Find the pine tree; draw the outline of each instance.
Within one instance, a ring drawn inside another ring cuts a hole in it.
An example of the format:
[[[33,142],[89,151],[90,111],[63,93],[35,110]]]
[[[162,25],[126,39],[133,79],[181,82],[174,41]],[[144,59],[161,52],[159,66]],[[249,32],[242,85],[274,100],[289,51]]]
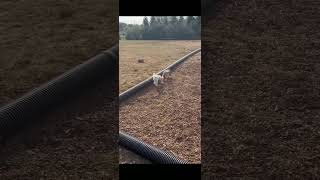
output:
[[[150,18],[144,17],[142,25],[134,25],[128,24],[130,25],[119,23],[119,29],[121,30],[120,37],[124,37],[129,40],[132,39],[138,40],[139,39],[153,40],[162,39],[178,39],[182,40],[182,39],[186,40],[191,39],[201,39],[201,16],[191,16],[187,17],[183,16],[153,16]]]
[[[163,16],[162,19],[163,24],[168,25],[168,16]]]
[[[144,17],[143,23],[144,27],[149,27],[149,22],[147,17]]]
[[[180,16],[179,21],[178,20],[179,24],[183,24],[184,22],[184,17],[182,16]]]
[[[195,37],[198,38],[202,37],[201,36],[201,16],[196,16],[194,22],[192,26],[195,33]]]
[[[187,16],[187,24],[192,24],[194,21],[194,17],[192,16]]]
[[[156,17],[156,23],[158,24],[162,24],[161,16],[157,16],[159,17]]]
[[[197,25],[201,25],[201,16],[195,16],[195,22]]]
[[[154,26],[156,24],[156,20],[155,16],[151,16],[150,22],[150,26]]]
[[[172,16],[170,22],[170,24],[174,25],[177,24],[178,20],[176,16]]]

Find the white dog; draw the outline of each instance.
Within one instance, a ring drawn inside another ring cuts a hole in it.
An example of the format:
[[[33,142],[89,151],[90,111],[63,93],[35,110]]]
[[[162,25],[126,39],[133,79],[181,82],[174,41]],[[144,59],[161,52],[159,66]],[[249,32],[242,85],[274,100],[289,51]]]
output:
[[[163,83],[163,81],[164,77],[160,75],[153,73],[153,77],[152,75],[153,79],[153,82],[156,87],[157,85],[158,87],[159,83]]]

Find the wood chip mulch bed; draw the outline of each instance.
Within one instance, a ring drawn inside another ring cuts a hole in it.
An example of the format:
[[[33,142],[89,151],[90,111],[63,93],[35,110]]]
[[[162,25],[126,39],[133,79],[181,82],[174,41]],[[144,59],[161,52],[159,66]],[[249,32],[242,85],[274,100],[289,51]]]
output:
[[[1,55],[0,62],[0,107],[4,105],[79,64],[94,56],[118,42],[118,19],[113,17],[118,16],[118,1],[108,0],[76,1],[70,0],[37,0],[33,1],[0,1],[0,8],[0,51]],[[16,138],[8,140],[5,145],[0,144],[0,179],[116,179],[118,175],[118,155],[117,136],[113,135],[118,133],[118,112],[113,100],[118,94],[114,87],[119,85],[111,85],[107,82],[106,85],[100,84],[91,91],[82,95],[79,99],[59,107],[51,113],[39,119],[40,124],[21,133]]]
[[[18,136],[11,139],[4,145],[0,145],[0,179],[118,179],[118,137],[111,134],[118,134],[118,111],[115,99],[118,94],[110,83],[102,82],[86,92],[82,93],[82,96],[67,103],[61,106],[39,119],[38,123],[26,129],[18,134]]]
[[[192,163],[201,163],[201,98],[201,54],[199,53],[189,59],[174,70],[163,86],[157,88],[153,85],[147,88],[145,91],[138,94],[124,104],[120,106],[119,118],[119,129],[154,146],[171,153],[177,157]]]
[[[202,106],[202,173],[203,179],[320,179],[320,120],[320,63],[319,59],[320,45],[320,10],[319,12],[320,2],[315,0],[289,1],[258,1],[245,0],[241,1],[228,1],[216,16],[202,18],[208,23],[203,24],[202,43],[202,75],[203,79],[202,84]]]
[[[142,157],[139,155],[120,146],[119,149],[119,163],[122,164],[150,164],[153,162],[151,162],[143,157]]]

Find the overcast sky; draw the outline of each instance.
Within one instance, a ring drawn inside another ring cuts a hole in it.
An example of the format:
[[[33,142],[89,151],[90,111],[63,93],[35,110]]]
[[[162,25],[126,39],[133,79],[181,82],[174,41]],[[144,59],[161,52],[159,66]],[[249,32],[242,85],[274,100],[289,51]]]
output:
[[[143,20],[145,16],[119,16],[119,22],[122,22],[128,24],[142,24]],[[147,16],[148,18],[150,17],[148,16]]]

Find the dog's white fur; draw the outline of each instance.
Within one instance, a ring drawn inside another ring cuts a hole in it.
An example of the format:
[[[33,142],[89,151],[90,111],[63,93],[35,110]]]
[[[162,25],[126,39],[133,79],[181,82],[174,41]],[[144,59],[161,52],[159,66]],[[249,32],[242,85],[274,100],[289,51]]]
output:
[[[159,83],[163,83],[163,81],[164,77],[160,75],[153,73],[153,77],[152,75],[153,79],[153,82],[156,87],[157,85],[158,87]]]
[[[162,76],[163,78],[167,78],[170,74],[170,70],[169,69],[165,69],[167,70],[164,70]]]

